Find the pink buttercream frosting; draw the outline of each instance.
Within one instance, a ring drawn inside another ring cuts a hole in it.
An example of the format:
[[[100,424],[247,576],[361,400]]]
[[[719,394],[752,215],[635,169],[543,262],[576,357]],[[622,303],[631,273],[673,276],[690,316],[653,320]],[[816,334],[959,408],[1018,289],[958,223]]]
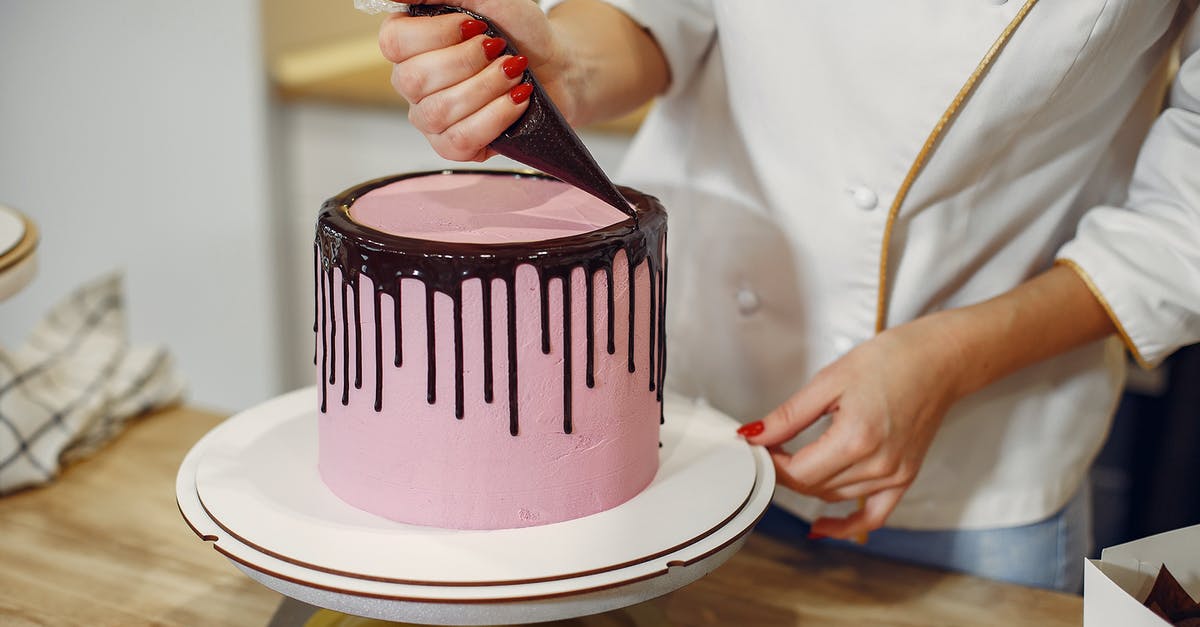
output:
[[[629,372],[625,339],[629,333],[630,279],[624,251],[613,262],[613,321],[618,349],[610,355],[600,339],[595,348],[594,388],[585,384],[585,333],[573,332],[571,345],[563,346],[563,281],[549,281],[551,351],[545,355],[541,349],[540,282],[534,266],[518,266],[515,281],[519,430],[515,437],[509,433],[507,330],[508,326],[505,281],[472,279],[462,282],[464,416],[455,419],[454,376],[437,376],[435,404],[427,403],[426,285],[416,278],[401,281],[402,366],[394,366],[396,324],[391,296],[382,293],[382,411],[374,411],[376,355],[373,341],[362,343],[362,387],[350,386],[347,405],[332,397],[319,419],[319,471],[329,489],[351,505],[400,522],[458,529],[492,529],[530,526],[569,520],[615,507],[642,491],[657,471],[660,404],[648,386],[650,274],[644,262],[633,272],[633,343],[636,372]],[[352,220],[389,233],[428,240],[478,243],[533,242],[591,231],[626,219],[623,214],[577,189],[552,180],[479,174],[445,174],[404,179],[364,194],[349,208]],[[453,304],[449,296],[434,293],[434,356],[437,373],[454,372]],[[483,289],[490,290],[495,395],[491,403],[484,400]],[[571,327],[582,330],[587,324],[585,269],[576,268],[569,279]],[[572,432],[563,431],[563,352],[572,351]],[[374,291],[369,277],[359,275],[358,312],[372,312]],[[602,339],[609,324],[607,306],[596,306],[591,322]],[[344,308],[335,298],[331,314],[339,320],[355,320],[353,297]],[[599,271],[592,285],[595,304],[608,302],[606,282]],[[368,313],[357,321],[364,339],[375,336],[374,317]],[[341,285],[341,271],[334,269],[335,284]],[[351,364],[359,357],[351,341]]]
[[[350,209],[351,218],[363,225],[391,234],[428,240],[461,243],[480,243],[535,242],[589,232],[624,220],[628,217],[613,207],[574,187],[559,181],[526,177],[459,173],[452,175],[437,174],[404,179],[370,191],[354,202]]]

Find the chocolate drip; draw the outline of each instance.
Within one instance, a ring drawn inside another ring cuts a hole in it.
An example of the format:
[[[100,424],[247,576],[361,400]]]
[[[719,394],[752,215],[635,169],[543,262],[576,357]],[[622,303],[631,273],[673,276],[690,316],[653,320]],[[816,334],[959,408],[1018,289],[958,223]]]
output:
[[[435,331],[434,288],[426,281],[425,286],[425,300],[427,351],[427,402],[432,405],[436,403],[436,384]]]
[[[396,279],[396,289],[392,292],[394,309],[394,324],[395,328],[394,341],[394,366],[399,367],[403,366],[402,333],[402,304],[401,297],[402,287],[400,279]],[[381,289],[377,284],[376,290]]]
[[[666,317],[668,262],[665,250],[662,251],[663,266],[660,275],[661,285],[659,299],[660,306],[659,317],[659,326],[657,331],[659,346],[659,370],[657,376],[659,383],[656,399],[662,402],[665,379],[667,357],[666,342]]]
[[[585,285],[586,293],[585,297],[587,322],[586,329],[586,384],[588,388],[595,388],[594,369],[594,275],[590,270],[585,272]]]
[[[342,373],[343,389],[341,401],[344,406],[349,404],[349,384],[350,380],[349,373],[349,315],[347,307],[347,293],[349,282],[344,280],[340,290],[340,297],[342,316],[343,331],[342,336],[343,358],[343,364]]]
[[[603,269],[606,279],[607,321],[607,353],[611,355],[615,354],[615,341],[614,298],[613,291],[614,287],[612,263],[611,260]]]
[[[533,87],[525,112],[489,145],[495,151],[573,185],[595,196],[637,220],[637,213],[599,166],[531,72],[527,70],[522,79]],[[439,5],[410,5],[408,11],[412,16],[432,16],[455,12],[463,13],[488,25],[487,36],[503,38],[506,43],[505,55],[516,55],[520,53],[511,45],[512,38],[496,27],[488,18],[462,8]]]
[[[330,331],[328,344],[329,358],[329,377],[328,381],[331,386],[336,383],[336,366],[335,368],[336,352],[337,321],[335,311],[334,280],[332,266],[328,272],[328,283],[329,333]]]
[[[334,270],[341,270],[343,404],[349,402],[349,322],[347,292],[354,292],[357,353],[361,361],[361,316],[358,287],[360,273],[370,277],[374,287],[372,311],[375,323],[375,411],[383,410],[382,294],[390,295],[394,303],[395,364],[402,365],[401,287],[404,278],[420,279],[425,289],[427,368],[427,403],[436,404],[435,293],[449,295],[453,305],[455,416],[464,418],[463,281],[478,278],[482,284],[485,402],[494,398],[492,306],[492,282],[498,279],[504,283],[508,366],[509,433],[519,434],[516,276],[519,265],[530,265],[537,271],[543,352],[550,352],[549,283],[557,278],[562,288],[563,430],[569,434],[573,430],[572,272],[581,267],[585,276],[587,319],[587,385],[595,386],[594,273],[604,271],[608,312],[608,353],[615,354],[613,262],[617,251],[625,251],[629,275],[628,371],[635,372],[634,354],[636,269],[644,263],[648,266],[651,350],[647,371],[661,401],[661,382],[665,369],[664,316],[665,281],[664,252],[666,215],[658,201],[627,188],[622,191],[636,203],[641,220],[630,219],[587,233],[533,243],[491,244],[449,243],[393,236],[358,224],[349,218],[349,207],[364,193],[405,178],[440,174],[432,171],[377,179],[354,188],[326,202],[317,223],[319,329],[321,333],[321,411],[326,411],[327,387],[336,383],[336,319]],[[471,170],[465,172],[517,177],[541,177],[536,174]],[[356,388],[360,387],[361,363],[355,371]]]
[[[482,296],[481,305],[482,309],[484,376],[484,397],[485,403],[493,403],[493,381],[492,312],[492,286],[490,280],[481,280],[482,290]]]
[[[355,372],[354,385],[355,389],[361,389],[362,385],[362,339],[361,306],[359,296],[359,285],[356,279],[351,285],[351,296],[354,302],[355,336]]]
[[[648,369],[649,391],[655,391],[656,387],[656,379],[657,371],[655,367],[655,361],[657,344],[656,321],[657,287],[656,275],[652,264],[649,268],[649,278],[648,285],[650,294],[649,299],[649,325],[652,332],[649,335],[648,357],[649,365]]]
[[[636,305],[636,286],[635,275],[636,265],[632,260],[628,260],[628,277],[629,301],[628,316],[629,320],[628,327],[628,371],[633,374],[636,370],[636,366],[634,356],[634,330]]]
[[[509,429],[512,436],[518,435],[519,428],[518,421],[518,385],[516,319],[515,269],[512,277],[505,281],[506,289],[506,314],[507,336],[508,376],[510,428]]]
[[[551,350],[549,324],[549,276],[539,270],[540,317],[541,323],[541,349],[543,354],[549,354]]]
[[[327,357],[329,352],[326,329],[327,319],[327,309],[324,305],[326,293],[326,282],[318,278],[319,293],[317,300],[320,304],[320,326],[321,358],[320,385],[321,390],[320,399],[320,410],[323,414],[327,408],[326,401],[327,394],[326,381],[328,376],[327,369],[328,361]],[[318,246],[317,260],[325,265],[326,270],[332,277],[332,270],[330,269],[331,259],[322,255]]]
[[[464,413],[464,378],[463,355],[463,328],[461,282],[452,295],[453,304],[454,360],[455,390],[455,417],[462,420]]]
[[[563,410],[564,417],[563,422],[563,432],[568,434],[572,432],[572,336],[572,319],[571,296],[570,269],[567,274],[561,281],[563,305],[562,309],[563,323]]]
[[[382,324],[381,307],[382,291],[377,288],[373,290],[373,306],[375,351],[375,389],[374,408],[377,412],[382,410],[382,389],[383,367],[382,334]],[[397,325],[397,335],[399,332],[399,325]]]

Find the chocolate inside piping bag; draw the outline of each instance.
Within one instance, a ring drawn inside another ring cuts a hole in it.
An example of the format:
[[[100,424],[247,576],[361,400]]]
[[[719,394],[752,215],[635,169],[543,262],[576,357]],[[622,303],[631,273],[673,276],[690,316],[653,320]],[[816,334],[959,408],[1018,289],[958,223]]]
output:
[[[523,79],[534,87],[527,108],[520,118],[504,131],[490,145],[496,152],[575,186],[612,205],[627,215],[637,218],[636,213],[599,166],[533,75],[527,69]],[[504,54],[515,55],[520,53],[512,46],[511,39],[485,17],[461,8],[442,5],[409,5],[408,10],[412,16],[433,16],[453,12],[462,13],[488,24],[487,37],[502,37],[506,43]]]

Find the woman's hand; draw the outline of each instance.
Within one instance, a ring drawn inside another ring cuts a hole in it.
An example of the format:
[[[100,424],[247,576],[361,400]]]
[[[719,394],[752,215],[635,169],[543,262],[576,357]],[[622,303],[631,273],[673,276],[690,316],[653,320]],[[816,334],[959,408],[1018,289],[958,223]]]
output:
[[[506,41],[484,36],[485,24],[457,11],[433,17],[414,17],[402,12],[390,16],[380,29],[379,44],[384,56],[395,65],[392,75],[393,88],[410,103],[409,119],[442,157],[459,161],[481,161],[494,154],[487,145],[524,113],[532,87],[521,80],[526,67],[536,71],[540,82],[570,121],[572,101],[562,83],[565,68],[559,63],[570,57],[562,52],[548,20],[536,3],[525,0],[463,0],[449,3],[486,16],[507,33],[522,56],[502,55]]]
[[[1059,265],[988,301],[961,308],[944,310],[882,332],[819,372],[810,383],[761,421],[745,425],[738,431],[752,443],[766,445],[772,452],[779,482],[786,487],[830,501],[865,498],[862,509],[845,518],[822,518],[812,523],[813,534],[850,539],[882,526],[914,479],[947,410],[959,399],[1029,365],[1113,334],[1118,330],[1082,277],[1066,265]],[[830,426],[818,439],[790,456],[778,447],[827,413],[832,419]]]
[[[508,35],[521,56],[499,55],[504,43],[481,35],[483,24],[457,12],[426,18],[394,13],[380,28],[380,48],[387,59],[395,64],[391,84],[410,103],[409,118],[442,157],[460,161],[481,161],[494,154],[487,146],[526,110],[531,87],[521,83],[521,72],[528,67],[571,126],[583,124],[627,114],[668,87],[670,76],[665,57],[650,34],[621,11],[599,0],[571,0],[553,9],[549,20],[536,3],[529,0],[438,0],[444,4],[458,6],[487,17]]]
[[[865,498],[862,509],[845,518],[822,518],[812,522],[812,533],[827,537],[852,538],[882,526],[915,478],[946,411],[962,395],[956,374],[962,361],[957,338],[933,315],[888,330],[862,344],[818,373],[813,380],[760,422],[744,426],[740,432],[753,444],[766,445],[771,452],[780,485],[831,502]],[[829,427],[818,439],[790,455],[779,447],[827,413],[832,418]]]

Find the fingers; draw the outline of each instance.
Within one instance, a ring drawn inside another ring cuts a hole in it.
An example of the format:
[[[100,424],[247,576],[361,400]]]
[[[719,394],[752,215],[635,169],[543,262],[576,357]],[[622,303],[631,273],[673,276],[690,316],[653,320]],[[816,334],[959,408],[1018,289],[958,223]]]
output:
[[[738,431],[752,444],[771,445],[785,442],[813,423],[836,403],[838,390],[829,377],[818,374],[811,382],[760,421],[746,425]]]
[[[459,31],[461,24],[471,19],[469,14],[455,11],[430,17],[418,17],[405,13],[396,13],[387,19],[379,33],[379,46],[391,62],[398,62],[429,50],[447,47],[481,33],[480,29]],[[527,0],[438,0],[435,4],[462,7],[471,12],[485,16],[504,33],[521,53],[529,56],[535,67],[541,65],[552,52],[550,23],[538,3]],[[434,2],[408,2],[415,5],[430,4]],[[493,31],[491,35],[500,35]]]
[[[900,451],[880,450],[873,456],[833,476],[823,485],[831,496],[853,495],[845,498],[854,498],[863,494],[863,489],[869,493],[883,488],[909,484],[914,480],[917,472],[916,466],[901,456]]]
[[[812,495],[829,503],[861,499],[882,491],[894,488],[906,488],[913,482],[893,476],[868,480],[836,488],[823,488]]]
[[[478,73],[463,81],[428,95],[409,108],[409,118],[415,128],[428,135],[442,134],[453,125],[482,109],[496,98],[507,93],[521,83],[527,61],[524,56],[498,58]]]
[[[379,46],[383,56],[393,63],[401,63],[415,56],[461,43],[483,32],[478,26],[485,25],[462,14],[448,14],[439,16],[416,18],[404,13],[390,15],[383,23],[379,32]],[[473,26],[470,22],[479,24]]]
[[[415,17],[398,14],[388,19],[380,30],[380,47],[386,57],[395,63],[391,81],[397,92],[410,102],[409,119],[427,138],[437,153],[448,159],[462,161],[482,161],[495,153],[487,145],[513,123],[526,108],[531,85],[521,83],[529,61],[525,56],[501,56],[508,44],[504,40],[485,36],[486,24],[458,12],[434,17]]]
[[[919,465],[886,448],[881,439],[874,448],[860,448],[864,445],[845,445],[846,438],[839,433],[846,430],[835,424],[819,438],[792,455],[777,447],[769,447],[779,483],[792,490],[831,502],[857,499],[886,489],[909,486],[915,479]],[[854,457],[863,452],[869,453],[864,457]]]
[[[504,51],[505,43],[503,39],[489,38],[480,35],[455,45],[419,54],[395,65],[392,74],[392,85],[398,93],[411,103],[418,103],[431,94],[461,83],[475,76],[484,70]]]
[[[861,509],[844,518],[820,518],[811,524],[811,532],[816,535],[844,539],[859,537],[883,526],[887,519],[894,510],[905,490],[903,486],[882,491],[869,496]]]
[[[771,453],[776,470],[777,481],[787,487],[798,492],[815,496],[822,491],[823,484],[835,475],[844,471],[858,460],[845,458],[831,435],[832,428],[824,433],[814,441],[793,454],[789,455],[781,451]]]
[[[492,154],[486,147],[518,118],[528,105],[529,90],[533,86],[524,83],[493,99],[482,108],[454,123],[439,133],[426,135],[430,143],[438,154],[448,159],[459,161],[482,161]]]

